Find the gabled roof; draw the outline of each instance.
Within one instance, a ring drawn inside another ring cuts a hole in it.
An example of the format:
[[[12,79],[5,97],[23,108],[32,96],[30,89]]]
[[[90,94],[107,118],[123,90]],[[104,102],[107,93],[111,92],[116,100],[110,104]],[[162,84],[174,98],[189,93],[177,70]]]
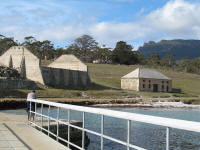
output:
[[[48,65],[48,67],[55,68],[60,68],[65,69],[72,70],[87,71],[87,65],[86,65],[80,60],[75,56],[71,54],[65,55],[67,54],[63,55],[62,55],[55,60],[55,61]]]
[[[154,69],[142,68],[138,68],[133,71],[122,77],[123,78],[145,78],[156,79],[160,79],[171,80],[171,79],[159,72]]]
[[[62,55],[59,57],[52,63],[49,65],[56,63],[66,63],[77,62],[81,62],[77,57],[71,54],[65,54],[63,55]]]

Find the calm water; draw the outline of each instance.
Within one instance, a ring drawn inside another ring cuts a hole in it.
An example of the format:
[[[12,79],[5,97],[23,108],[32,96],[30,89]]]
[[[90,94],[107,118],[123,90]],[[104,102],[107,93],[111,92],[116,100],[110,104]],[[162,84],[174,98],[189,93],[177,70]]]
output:
[[[131,122],[131,143],[144,148],[151,150],[165,150],[165,132],[166,132],[165,128],[158,126],[135,122]],[[200,109],[165,109],[153,108],[149,109],[135,108],[115,108],[114,110],[130,112],[149,115],[173,118],[200,122]],[[173,129],[170,132],[170,150],[200,150],[200,134],[192,132],[185,131],[181,130]],[[106,135],[114,137],[121,140],[126,141],[127,130],[126,125],[127,127],[127,121],[108,117],[105,117],[104,132]],[[86,128],[100,133],[100,124],[101,118],[97,115],[86,113],[85,119],[86,121]],[[86,134],[90,137],[90,144],[87,150],[100,150],[100,138],[90,134]],[[124,150],[127,148],[120,145],[112,142],[108,140],[104,140],[104,150]],[[78,112],[73,112],[72,110],[71,117],[72,120],[82,120],[82,114]],[[5,112],[12,113],[20,115],[25,114],[25,110],[10,110]],[[67,120],[67,113],[65,110],[61,110],[60,117]],[[57,110],[51,110],[51,116],[56,117],[55,112]],[[48,113],[45,110],[44,113]]]

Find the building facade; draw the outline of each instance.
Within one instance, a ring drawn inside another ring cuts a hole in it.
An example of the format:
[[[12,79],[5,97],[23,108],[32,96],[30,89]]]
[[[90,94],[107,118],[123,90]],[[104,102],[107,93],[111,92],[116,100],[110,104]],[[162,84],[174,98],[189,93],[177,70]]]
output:
[[[172,80],[166,76],[159,72],[153,69],[141,68],[137,68],[137,69],[122,77],[121,80],[121,88],[124,89],[139,91],[143,91],[158,92],[171,92],[172,90]]]

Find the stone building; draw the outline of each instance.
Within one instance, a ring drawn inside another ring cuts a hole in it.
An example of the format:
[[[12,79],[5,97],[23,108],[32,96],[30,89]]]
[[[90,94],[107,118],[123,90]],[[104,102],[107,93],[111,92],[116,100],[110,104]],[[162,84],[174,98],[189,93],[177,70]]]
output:
[[[47,67],[41,66],[40,63],[40,59],[32,53],[26,48],[22,46],[13,46],[8,50],[1,56],[0,57],[0,64],[1,64],[8,67],[12,67],[20,71],[24,78],[37,82],[38,82],[44,85],[57,86],[61,87],[72,86],[85,86],[89,84],[90,84],[90,78],[88,74],[87,68],[88,67],[84,64],[78,59],[75,56],[71,55],[70,56],[66,55],[60,57]]]
[[[171,92],[172,90],[172,80],[166,76],[159,72],[153,69],[142,68],[138,68],[133,71],[129,73],[121,78],[121,88],[124,89],[139,91],[143,91],[160,92]]]

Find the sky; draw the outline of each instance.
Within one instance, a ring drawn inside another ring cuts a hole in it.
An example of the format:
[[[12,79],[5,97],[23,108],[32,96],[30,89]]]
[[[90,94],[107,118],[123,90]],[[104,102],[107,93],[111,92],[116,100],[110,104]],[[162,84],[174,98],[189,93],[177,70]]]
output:
[[[23,42],[24,37],[28,36],[32,36],[39,40],[49,40],[53,42],[56,47],[64,47],[70,44],[78,37],[84,34],[90,34],[100,45],[105,45],[109,47],[114,47],[117,41],[123,40],[132,45],[136,49],[140,46],[149,41],[159,41],[163,39],[200,39],[200,0],[1,0],[0,5],[0,34],[9,37],[13,37],[20,42]]]

